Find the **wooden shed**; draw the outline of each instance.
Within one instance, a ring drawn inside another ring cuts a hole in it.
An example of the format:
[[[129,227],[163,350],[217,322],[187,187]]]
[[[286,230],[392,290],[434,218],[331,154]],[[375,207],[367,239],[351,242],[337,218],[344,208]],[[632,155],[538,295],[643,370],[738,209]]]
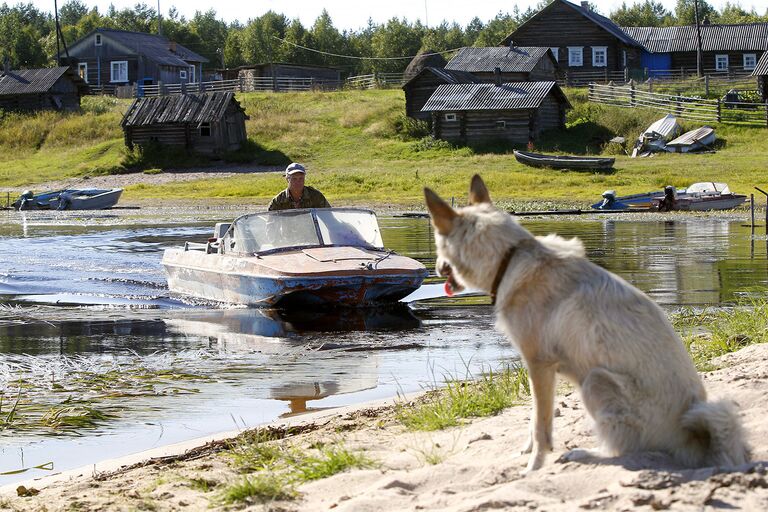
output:
[[[469,84],[478,83],[482,81],[470,73],[459,71],[449,71],[441,68],[433,67],[426,67],[402,86],[405,94],[406,106],[406,115],[413,118],[425,120],[430,120],[431,116],[429,112],[422,111],[422,108],[430,97],[437,89],[440,85],[447,84],[458,84],[465,83]]]
[[[422,110],[432,113],[433,135],[438,138],[461,144],[469,144],[498,141],[520,144],[524,144],[537,139],[542,131],[564,127],[566,110],[572,106],[554,80],[541,82],[519,82],[498,84],[453,84],[441,85],[430,98]]]
[[[467,47],[460,49],[456,55],[446,64],[445,69],[449,71],[457,71],[471,73],[481,81],[487,83],[496,82],[500,77],[503,82],[532,81],[555,81],[558,64],[549,47],[528,47],[506,46],[504,47]]]
[[[126,145],[131,149],[135,145],[141,146],[153,142],[165,145],[182,147],[201,154],[217,155],[223,152],[238,149],[247,138],[245,122],[248,117],[232,92],[214,92],[205,94],[189,94],[169,96],[138,98],[134,100],[124,116],[121,125],[123,127]]]
[[[75,111],[79,109],[81,96],[88,93],[88,85],[69,67],[17,70],[3,69],[0,73],[0,109],[11,111],[33,111],[42,110]]]
[[[768,52],[765,52],[758,62],[752,74],[757,78],[757,85],[763,102],[768,102]]]

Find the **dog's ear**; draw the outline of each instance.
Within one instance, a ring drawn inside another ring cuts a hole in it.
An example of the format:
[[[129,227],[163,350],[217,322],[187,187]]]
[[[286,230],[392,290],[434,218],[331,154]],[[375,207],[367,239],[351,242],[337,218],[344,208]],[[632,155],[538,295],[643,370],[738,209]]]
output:
[[[481,177],[477,174],[475,174],[471,181],[469,196],[469,204],[471,205],[483,203],[491,203],[491,199],[488,191]]]
[[[455,219],[458,215],[453,209],[434,192],[430,189],[425,187],[424,191],[426,203],[431,217],[431,221],[438,233],[444,236],[450,234],[453,228]]]

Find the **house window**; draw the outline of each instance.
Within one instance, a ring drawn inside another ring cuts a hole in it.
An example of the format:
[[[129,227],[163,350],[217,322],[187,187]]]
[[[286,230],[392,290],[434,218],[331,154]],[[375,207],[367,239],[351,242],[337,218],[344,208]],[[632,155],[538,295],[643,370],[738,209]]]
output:
[[[454,113],[446,113],[444,116],[444,120],[447,122],[455,122],[457,119],[457,115]]]
[[[78,74],[86,83],[88,82],[87,69],[87,63],[78,63]]]
[[[754,70],[757,61],[756,54],[743,54],[743,66],[744,70]]]
[[[96,34],[95,37],[95,46],[101,46],[102,44],[102,35],[100,34]]]
[[[729,58],[727,54],[719,54],[715,56],[716,71],[727,71],[729,66]]]
[[[500,130],[506,129],[506,121],[502,120],[499,120],[495,122],[497,130],[498,129],[502,129]]]
[[[554,57],[555,61],[559,61],[559,48],[557,47],[551,47],[550,50],[552,53]]]
[[[211,124],[209,123],[201,123],[199,129],[199,135],[202,137],[210,137],[211,135]]]
[[[568,62],[569,66],[583,66],[583,47],[568,47]]]
[[[112,61],[110,66],[111,71],[111,75],[110,82],[128,82],[128,61]]]
[[[607,67],[607,47],[592,47],[592,65],[595,67]]]
[[[185,80],[187,79],[187,71],[185,70],[180,70],[179,75],[180,79]]]

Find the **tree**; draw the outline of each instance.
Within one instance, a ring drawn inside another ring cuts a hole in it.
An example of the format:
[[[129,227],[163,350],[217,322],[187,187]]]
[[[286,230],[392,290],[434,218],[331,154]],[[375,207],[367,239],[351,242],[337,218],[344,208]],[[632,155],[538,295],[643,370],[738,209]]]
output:
[[[636,2],[629,8],[625,2],[615,11],[610,13],[610,19],[620,26],[625,26],[630,27],[635,26],[639,27],[646,26],[662,26],[671,24],[672,17],[672,13],[665,8],[662,3],[652,0],[646,0],[643,2]]]
[[[694,0],[677,0],[675,11],[675,24],[680,25],[691,25],[695,24],[695,17]],[[718,15],[717,11],[709,4],[704,0],[698,0],[698,17],[700,24],[706,18],[714,22],[717,19]]]
[[[768,21],[768,11],[766,12],[766,16],[762,16],[756,12],[754,8],[749,12],[744,9],[738,4],[732,4],[727,1],[716,21],[719,23],[728,24],[748,23],[763,22]]]
[[[215,10],[210,9],[204,13],[197,11],[189,24],[190,31],[195,37],[198,42],[198,47],[193,49],[201,55],[209,59],[209,66],[214,67],[218,67],[222,66],[221,59],[222,52],[227,39],[227,23],[220,19],[217,19]]]
[[[277,62],[281,59],[275,52],[281,42],[275,38],[284,38],[288,22],[285,16],[270,10],[258,18],[249,21],[242,32],[240,40],[240,46],[242,57],[246,64],[251,64]]]
[[[107,18],[111,18],[114,28],[122,30],[147,33],[151,33],[156,32],[158,16],[156,11],[152,8],[143,3],[137,3],[132,10],[127,8],[118,11],[112,3],[108,9]]]
[[[0,9],[0,59],[7,55],[10,59],[12,68],[33,68],[46,66],[50,63],[43,50],[41,34],[33,24],[29,24],[23,10],[18,8],[8,9],[4,3]]]
[[[388,59],[375,61],[376,72],[402,72],[409,62],[411,58],[417,54],[422,44],[423,27],[418,21],[414,27],[408,23],[406,19],[391,18],[385,25],[378,28],[373,35],[371,43],[374,57]]]
[[[59,12],[59,19],[60,25],[65,26],[65,25],[72,26],[76,25],[81,19],[89,13],[89,10],[85,3],[80,0],[69,0],[60,7]]]
[[[312,48],[320,52],[340,54],[344,54],[346,46],[344,39],[341,34],[334,26],[331,18],[327,11],[324,9],[315,21],[309,32],[307,40]],[[333,66],[347,63],[344,59],[320,53],[317,53],[312,60],[319,64]]]
[[[517,20],[509,14],[500,12],[494,18],[487,23],[478,36],[474,43],[474,46],[481,47],[496,46],[517,28],[518,24]]]

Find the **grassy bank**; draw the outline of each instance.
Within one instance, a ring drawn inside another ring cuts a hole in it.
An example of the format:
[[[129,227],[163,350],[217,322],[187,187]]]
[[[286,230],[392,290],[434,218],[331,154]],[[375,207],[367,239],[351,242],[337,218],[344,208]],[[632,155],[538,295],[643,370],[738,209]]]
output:
[[[419,204],[423,186],[429,186],[446,196],[464,197],[470,175],[481,172],[495,198],[513,200],[552,200],[577,204],[596,199],[606,188],[628,193],[657,189],[669,184],[681,187],[696,181],[727,181],[735,191],[748,192],[755,185],[764,184],[764,170],[768,165],[768,147],[764,143],[767,129],[717,125],[718,153],[694,155],[666,154],[644,159],[629,159],[618,145],[606,143],[617,134],[632,140],[661,113],[587,104],[584,90],[567,90],[574,108],[568,115],[568,129],[545,134],[535,150],[576,154],[613,154],[618,159],[613,173],[573,172],[533,169],[517,163],[511,155],[512,147],[502,144],[479,147],[457,147],[427,138],[403,119],[404,99],[401,90],[319,93],[250,93],[237,96],[249,115],[247,126],[250,142],[247,150],[228,156],[229,160],[280,167],[291,161],[302,161],[310,168],[308,183],[321,189],[334,204],[357,203]],[[9,156],[0,163],[0,187],[28,187],[51,180],[101,174],[155,171],[152,160],[126,153],[118,123],[129,102],[99,98],[85,98],[83,114],[66,115],[47,113],[30,116],[5,115],[0,122],[0,151]],[[264,202],[285,185],[276,173],[269,173],[160,185],[139,184],[128,187],[125,199],[157,198],[238,198]],[[181,157],[179,166],[199,164],[221,167],[222,163]],[[165,159],[163,165],[173,165],[175,159]]]

